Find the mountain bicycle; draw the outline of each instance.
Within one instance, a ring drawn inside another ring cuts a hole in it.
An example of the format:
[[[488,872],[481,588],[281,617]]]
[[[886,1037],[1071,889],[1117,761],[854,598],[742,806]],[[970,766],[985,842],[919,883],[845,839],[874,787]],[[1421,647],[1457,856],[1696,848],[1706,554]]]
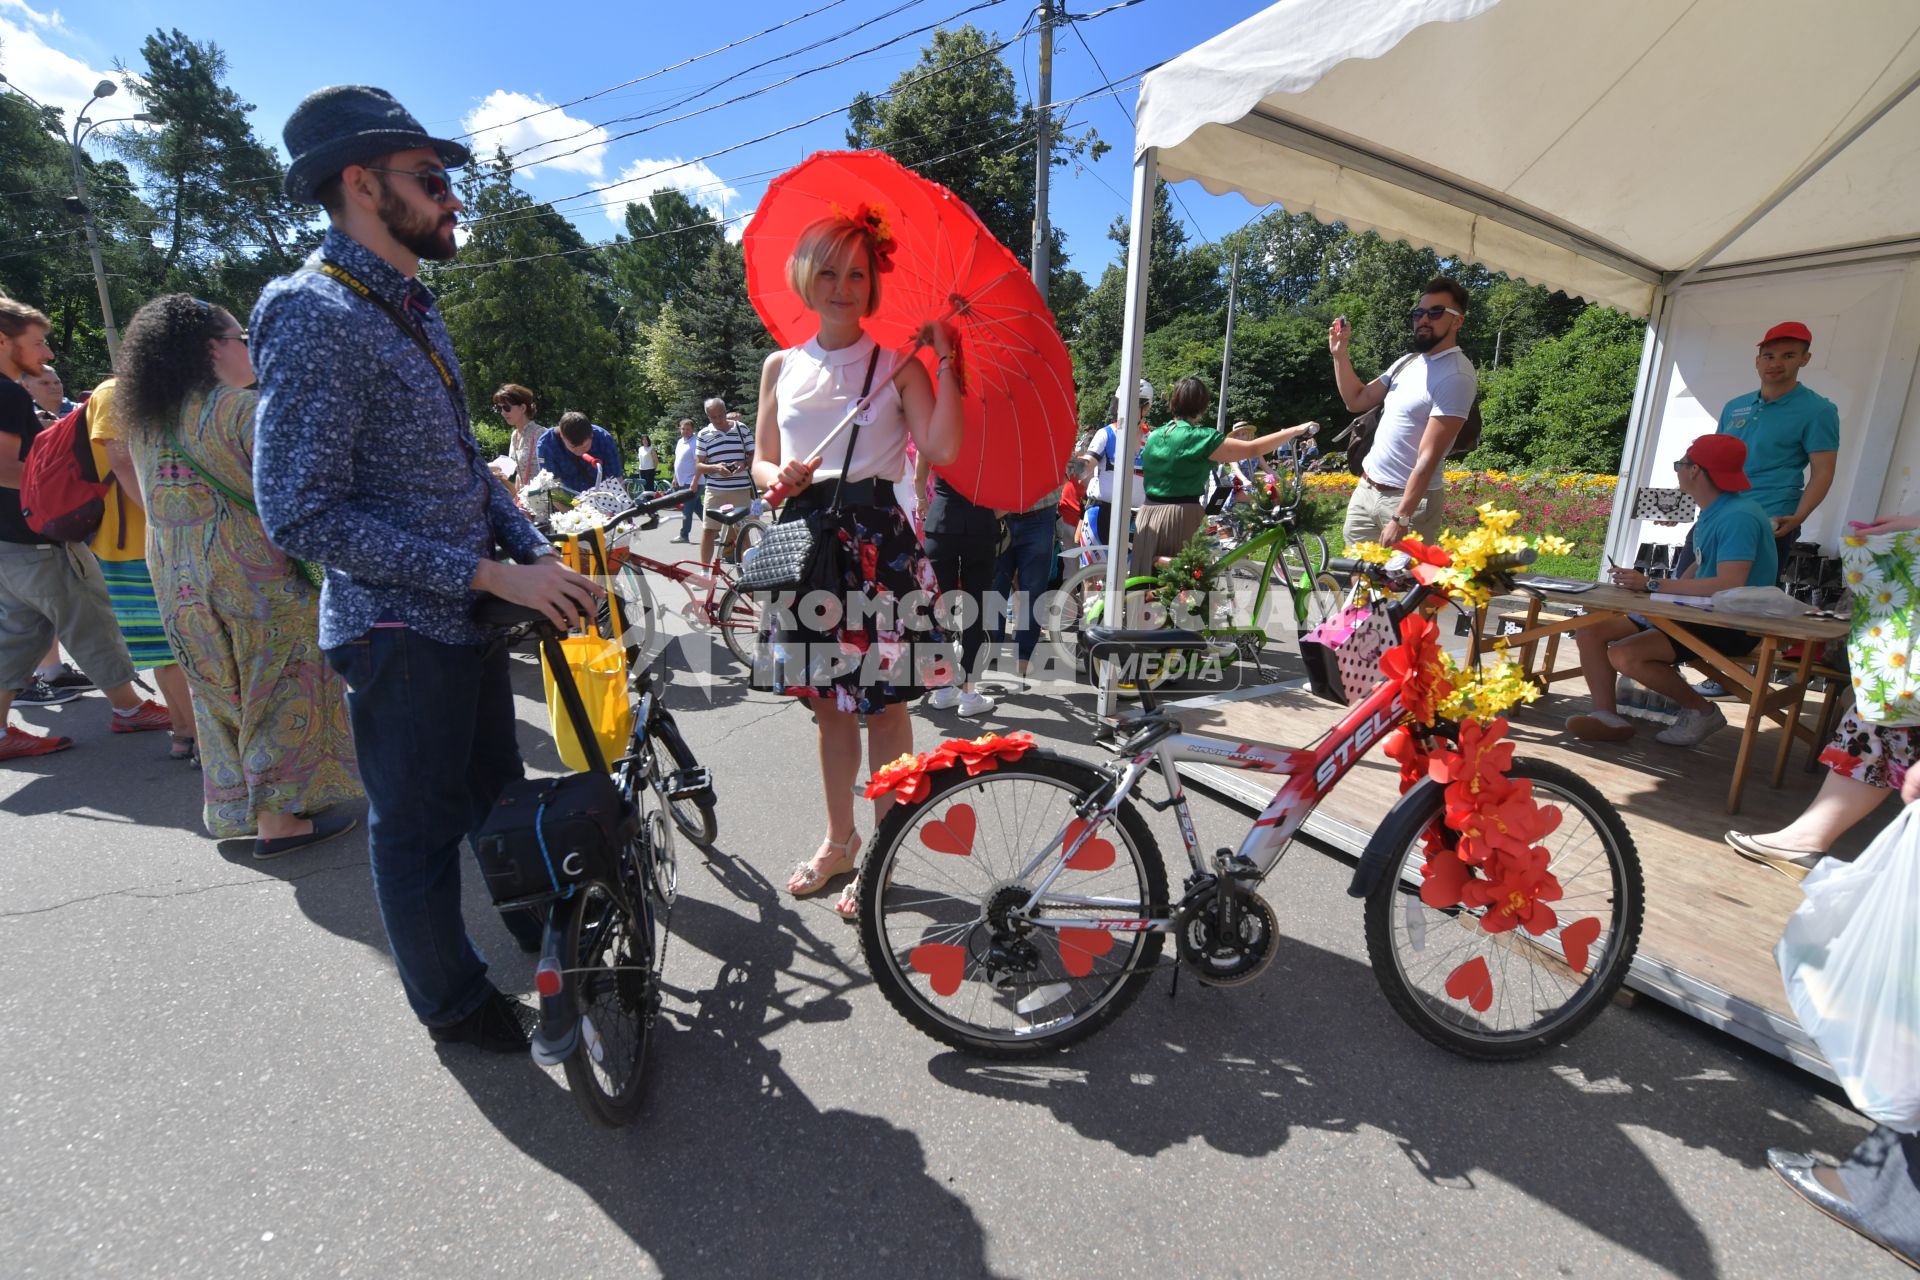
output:
[[[646,577],[652,573],[679,585],[688,597],[679,612],[690,624],[717,632],[735,660],[750,668],[761,622],[761,609],[750,593],[737,589],[737,566],[723,561],[711,567],[692,559],[670,562],[649,558],[630,543],[633,534],[658,527],[658,514],[687,500],[693,491],[682,490],[645,499],[640,505],[609,520],[604,530],[608,547],[609,593],[618,597],[627,617],[625,641],[631,659],[635,654],[652,654],[659,608]],[[752,517],[748,507],[724,508],[710,513],[728,527],[728,546],[743,529],[752,544],[741,551],[742,556],[764,536],[765,523]]]
[[[638,1114],[652,1029],[658,1015],[668,922],[679,887],[673,828],[680,827],[698,844],[710,846],[718,830],[709,771],[698,764],[663,703],[667,675],[651,665],[633,672],[634,726],[624,754],[609,766],[624,806],[622,829],[626,834],[608,874],[570,885],[565,891],[496,903],[500,910],[531,909],[546,921],[534,985],[539,998],[539,1023],[532,1042],[532,1057],[543,1066],[561,1065],[578,1105],[591,1121],[610,1128],[630,1123]],[[490,598],[477,611],[481,620],[539,640],[592,769],[609,770],[559,646],[560,629],[537,611]]]
[[[874,836],[860,879],[860,923],[867,964],[884,996],[912,1025],[946,1045],[990,1057],[1025,1058],[1070,1045],[1112,1021],[1138,996],[1172,936],[1178,964],[1210,986],[1237,986],[1258,976],[1276,955],[1279,915],[1258,891],[1313,810],[1366,753],[1403,723],[1426,745],[1456,740],[1459,726],[1412,722],[1397,682],[1381,682],[1316,743],[1304,748],[1269,747],[1183,732],[1179,709],[1157,706],[1143,677],[1140,708],[1118,722],[1122,740],[1103,766],[1039,748],[975,776],[960,768],[939,769],[926,796],[894,805]],[[1553,764],[1519,760],[1508,774],[1563,811],[1560,825],[1544,843],[1561,889],[1557,922],[1542,934],[1482,929],[1487,907],[1429,906],[1420,896],[1429,841],[1453,847],[1458,835],[1443,823],[1444,789],[1430,778],[1415,784],[1384,815],[1358,863],[1348,892],[1364,900],[1364,934],[1376,979],[1391,1007],[1425,1039],[1470,1059],[1522,1058],[1574,1034],[1602,1011],[1623,982],[1637,946],[1644,907],[1638,852],[1617,811],[1588,781]],[[1183,761],[1256,771],[1285,780],[1237,846],[1204,855],[1176,766]],[[1232,642],[1181,629],[1123,630],[1094,627],[1083,638],[1096,661],[1123,664],[1225,654]],[[1429,587],[1364,566],[1335,562],[1381,592],[1372,606],[1396,622],[1429,600]],[[1139,804],[1173,811],[1190,866],[1177,898]],[[1491,588],[1534,555],[1528,551],[1489,568],[1480,581]],[[1157,771],[1167,788],[1166,800],[1149,799],[1142,786]]]
[[[1301,508],[1305,496],[1303,457],[1292,450],[1287,500],[1264,508],[1243,503],[1234,522],[1243,538],[1213,562],[1214,572],[1243,588],[1251,584],[1253,599],[1243,617],[1198,627],[1202,635],[1233,641],[1239,659],[1258,662],[1269,638],[1265,627],[1270,589],[1277,583],[1288,593],[1297,627],[1304,631],[1317,609],[1324,613],[1341,595],[1338,583],[1328,574],[1329,552],[1323,535],[1303,526]],[[1080,629],[1105,623],[1106,565],[1092,564],[1069,576],[1061,585],[1055,640],[1071,648]],[[1157,576],[1137,573],[1126,580],[1127,597],[1137,599],[1159,586]],[[1236,613],[1241,590],[1235,589]]]

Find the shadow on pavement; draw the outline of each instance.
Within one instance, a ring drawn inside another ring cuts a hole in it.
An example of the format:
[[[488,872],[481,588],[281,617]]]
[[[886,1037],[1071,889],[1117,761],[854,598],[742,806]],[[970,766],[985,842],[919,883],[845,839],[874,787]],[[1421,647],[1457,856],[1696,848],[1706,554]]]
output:
[[[1423,1178],[1438,1187],[1471,1191],[1482,1177],[1495,1179],[1665,1269],[1684,1276],[1716,1274],[1713,1246],[1632,1131],[1644,1128],[1756,1167],[1768,1145],[1846,1152],[1861,1135],[1818,1105],[1797,1076],[1792,1087],[1762,1090],[1724,1070],[1724,1054],[1705,1052],[1690,1022],[1683,1028],[1641,1011],[1609,1010],[1579,1038],[1537,1059],[1501,1064],[1471,1063],[1425,1043],[1387,1011],[1367,966],[1283,936],[1264,999],[1257,986],[1213,991],[1183,978],[1177,1001],[1157,979],[1119,1022],[1067,1053],[1013,1064],[948,1052],[931,1059],[928,1072],[943,1084],[968,1093],[1041,1107],[1082,1135],[1145,1158],[1197,1140],[1229,1154],[1263,1158],[1304,1130],[1344,1134],[1370,1128],[1389,1135]]]

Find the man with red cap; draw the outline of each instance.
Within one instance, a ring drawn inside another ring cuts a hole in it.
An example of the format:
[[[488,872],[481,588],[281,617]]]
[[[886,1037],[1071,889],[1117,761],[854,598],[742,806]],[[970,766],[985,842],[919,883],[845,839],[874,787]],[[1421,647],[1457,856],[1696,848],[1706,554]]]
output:
[[[1775,585],[1778,564],[1770,518],[1747,493],[1753,487],[1744,469],[1748,450],[1739,438],[1728,433],[1699,436],[1675,464],[1678,485],[1697,502],[1701,514],[1690,535],[1697,559],[1682,572],[1673,590],[1688,595],[1708,596],[1731,587]],[[1626,676],[1678,703],[1682,709],[1674,724],[1656,735],[1657,742],[1692,747],[1728,723],[1719,709],[1693,689],[1675,667],[1691,655],[1676,649],[1674,640],[1636,615],[1625,615],[1575,631],[1585,680],[1592,695],[1593,710],[1567,720],[1568,733],[1587,740],[1620,741],[1632,737],[1634,725],[1616,712],[1615,673]],[[1703,642],[1731,658],[1752,650],[1758,639],[1736,628],[1694,627]],[[1631,590],[1650,590],[1648,578],[1634,569],[1612,568],[1613,584]]]

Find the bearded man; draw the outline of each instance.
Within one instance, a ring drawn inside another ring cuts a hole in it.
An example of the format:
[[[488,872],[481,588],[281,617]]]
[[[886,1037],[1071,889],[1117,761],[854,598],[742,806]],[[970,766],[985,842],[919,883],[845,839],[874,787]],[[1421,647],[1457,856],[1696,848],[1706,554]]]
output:
[[[345,680],[356,751],[369,799],[369,846],[374,891],[408,1003],[435,1040],[524,1053],[534,1019],[530,1008],[496,990],[460,915],[459,847],[483,822],[504,786],[523,776],[505,646],[471,616],[482,592],[541,609],[560,623],[592,606],[600,588],[561,565],[476,448],[453,347],[430,292],[416,278],[421,260],[453,259],[459,201],[444,167],[470,161],[466,147],[432,136],[385,90],[335,85],[306,97],[286,123],[288,197],[323,206],[332,226],[300,272],[269,284],[252,315],[250,338],[261,391],[256,415],[255,493],[268,538],[295,557],[326,566],[319,621],[319,644]],[[523,948],[538,949],[540,926],[527,912],[508,922]],[[494,559],[497,541],[518,564]]]

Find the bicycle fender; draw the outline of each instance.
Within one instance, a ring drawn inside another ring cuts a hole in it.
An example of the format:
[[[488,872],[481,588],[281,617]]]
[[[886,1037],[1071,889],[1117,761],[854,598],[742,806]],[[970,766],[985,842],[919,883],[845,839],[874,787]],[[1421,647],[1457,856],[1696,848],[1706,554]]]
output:
[[[1441,789],[1441,784],[1430,779],[1424,780],[1399,798],[1386,814],[1362,853],[1347,891],[1350,897],[1363,899],[1368,897],[1388,871],[1391,864],[1400,851],[1381,838],[1381,831],[1396,831],[1403,820],[1403,812],[1416,806],[1425,807],[1436,803],[1431,793]]]

